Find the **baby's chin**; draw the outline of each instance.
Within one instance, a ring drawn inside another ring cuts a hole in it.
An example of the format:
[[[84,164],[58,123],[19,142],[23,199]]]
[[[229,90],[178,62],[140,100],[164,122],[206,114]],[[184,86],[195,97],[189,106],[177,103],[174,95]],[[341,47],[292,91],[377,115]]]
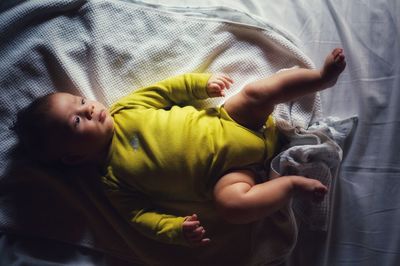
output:
[[[105,132],[108,139],[111,139],[114,133],[114,122],[113,117],[109,116],[104,122],[104,125],[106,129],[106,132]]]
[[[114,131],[114,120],[112,116],[111,115],[107,115],[105,122],[107,124],[105,125],[109,131],[111,131],[112,134]]]

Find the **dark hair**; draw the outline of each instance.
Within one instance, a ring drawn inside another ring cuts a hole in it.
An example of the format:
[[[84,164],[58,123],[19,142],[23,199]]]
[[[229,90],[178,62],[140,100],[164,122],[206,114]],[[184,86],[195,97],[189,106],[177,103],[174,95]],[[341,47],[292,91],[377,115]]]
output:
[[[50,93],[35,100],[28,106],[18,112],[17,116],[17,120],[14,126],[14,129],[18,136],[20,143],[24,149],[32,159],[42,162],[49,162],[54,159],[50,151],[51,142],[49,138],[56,122],[47,114],[51,108],[50,99],[54,93]]]

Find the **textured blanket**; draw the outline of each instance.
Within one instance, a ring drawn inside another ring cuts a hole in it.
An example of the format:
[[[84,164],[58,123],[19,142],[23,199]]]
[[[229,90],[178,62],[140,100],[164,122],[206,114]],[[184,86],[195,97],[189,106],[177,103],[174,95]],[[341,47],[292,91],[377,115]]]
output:
[[[290,120],[283,119],[276,116],[276,123],[279,130],[286,140],[286,144],[282,152],[273,158],[270,167],[272,177],[288,175],[299,175],[319,180],[323,184],[328,187],[328,193],[322,202],[316,203],[300,198],[294,198],[292,206],[300,221],[304,223],[309,229],[326,231],[328,229],[331,212],[330,212],[334,186],[334,179],[336,176],[343,158],[343,148],[346,140],[354,131],[358,119],[354,117],[342,120],[330,117],[316,122],[306,129],[299,127],[293,125]]]
[[[107,105],[135,89],[173,75],[189,72],[225,72],[236,81],[226,97],[234,96],[245,83],[273,74],[281,69],[296,66],[312,68],[313,64],[297,47],[292,37],[272,24],[240,12],[224,8],[198,10],[184,9],[168,10],[133,2],[89,0],[51,0],[45,1],[22,1],[1,3],[0,8],[0,129],[0,230],[52,239],[99,250],[131,262],[139,260],[149,263],[205,263],[213,262],[243,264],[252,257],[254,263],[271,263],[288,254],[295,243],[293,223],[287,213],[275,218],[281,221],[281,226],[275,227],[271,220],[266,220],[263,227],[225,225],[213,212],[212,206],[199,206],[197,211],[204,220],[208,221],[208,231],[213,239],[213,245],[205,249],[195,250],[155,243],[134,232],[111,207],[100,191],[95,175],[90,172],[61,171],[57,169],[43,169],[29,162],[16,148],[17,138],[11,129],[17,112],[37,97],[53,91],[67,91],[99,100]],[[291,118],[300,126],[306,127],[320,116],[319,95],[311,95],[303,99],[278,107],[286,117]],[[225,99],[214,99],[203,102],[200,107],[222,104]],[[163,206],[172,210],[175,206]]]

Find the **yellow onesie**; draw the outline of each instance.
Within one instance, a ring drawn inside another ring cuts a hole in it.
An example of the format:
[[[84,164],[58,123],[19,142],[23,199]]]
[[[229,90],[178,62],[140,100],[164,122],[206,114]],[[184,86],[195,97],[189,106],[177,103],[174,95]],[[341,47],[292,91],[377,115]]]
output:
[[[102,180],[111,201],[131,223],[139,231],[149,237],[164,242],[178,244],[185,244],[181,230],[184,218],[175,214],[165,214],[156,202],[171,202],[175,204],[192,202],[197,204],[211,201],[213,186],[222,175],[229,170],[263,162],[274,151],[274,128],[268,131],[271,136],[268,140],[261,132],[252,131],[234,122],[222,107],[217,107],[200,110],[187,105],[190,101],[208,98],[206,87],[210,74],[187,74],[163,80],[151,86],[140,89],[121,99],[109,109],[114,121],[115,129],[106,165],[106,172]],[[270,120],[268,126],[273,127]]]

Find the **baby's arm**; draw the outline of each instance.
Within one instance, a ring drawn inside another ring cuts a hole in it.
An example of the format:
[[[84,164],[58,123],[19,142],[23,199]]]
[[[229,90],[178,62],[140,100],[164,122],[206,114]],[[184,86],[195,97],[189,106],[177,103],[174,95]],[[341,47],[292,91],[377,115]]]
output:
[[[229,77],[221,74],[193,73],[189,73],[166,79],[149,86],[137,90],[118,101],[116,108],[140,107],[160,109],[171,107],[174,105],[185,105],[195,100],[199,100],[206,99],[210,97],[217,97],[224,96],[226,88],[228,90],[232,81]]]
[[[200,222],[196,214],[191,215],[193,216],[187,216],[185,220],[182,227],[182,231],[185,238],[189,244],[189,245],[196,246],[201,246],[209,244],[210,240],[209,238],[205,238],[205,234],[206,232],[203,226],[201,226]]]
[[[158,213],[150,211],[146,212],[142,210],[137,213],[131,220],[133,226],[149,237],[158,241],[175,244],[194,246],[202,246],[209,243],[210,239],[205,237],[206,232],[204,228],[200,223],[196,214],[186,217],[182,217]]]
[[[162,242],[170,244],[184,245],[188,246],[189,245],[183,233],[183,224],[187,218],[163,213],[155,209],[150,199],[147,198],[136,192],[126,189],[116,189],[107,187],[105,191],[107,196],[112,204],[129,223],[133,227],[140,233],[149,238]]]
[[[149,209],[142,209],[138,210],[133,210],[126,214],[130,216],[129,218],[131,225],[135,228],[141,233],[148,237],[158,241],[170,244],[188,245],[182,231],[182,227],[185,219],[185,217],[176,216],[168,214],[163,213]]]

